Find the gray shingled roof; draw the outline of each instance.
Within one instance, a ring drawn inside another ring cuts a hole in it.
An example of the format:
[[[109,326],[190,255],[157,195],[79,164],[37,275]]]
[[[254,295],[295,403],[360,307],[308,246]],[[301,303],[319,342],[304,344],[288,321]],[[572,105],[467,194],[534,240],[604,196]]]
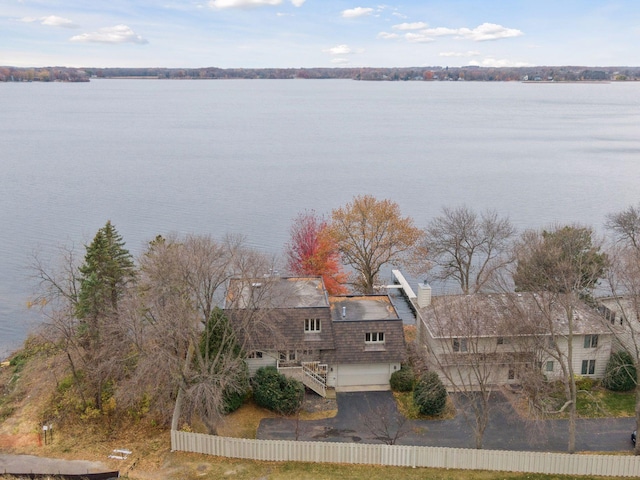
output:
[[[443,338],[468,335],[469,322],[457,322],[456,318],[474,319],[475,335],[492,337],[497,336],[525,335],[534,333],[541,334],[549,324],[548,319],[552,319],[555,334],[568,334],[567,315],[560,298],[550,302],[549,294],[521,293],[510,294],[488,294],[454,295],[433,297],[431,305],[419,310],[433,336]],[[574,313],[574,335],[606,333],[610,330],[603,323],[603,317],[594,309],[587,306],[584,302],[578,301]],[[526,322],[516,320],[524,316],[528,318]]]

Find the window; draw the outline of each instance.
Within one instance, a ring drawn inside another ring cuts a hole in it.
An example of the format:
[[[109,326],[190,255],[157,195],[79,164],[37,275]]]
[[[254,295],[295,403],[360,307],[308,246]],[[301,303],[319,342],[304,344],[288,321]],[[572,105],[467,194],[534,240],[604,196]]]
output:
[[[585,335],[584,340],[584,348],[596,348],[598,345],[598,336],[597,334],[595,335]]]
[[[465,338],[460,339],[458,338],[454,338],[453,341],[453,351],[456,352],[467,352],[467,339]]]
[[[307,332],[320,332],[321,330],[321,320],[318,318],[308,318],[306,319],[305,320],[304,327],[304,331]]]
[[[384,332],[368,332],[366,333],[365,334],[365,343],[384,343]]]
[[[497,345],[503,345],[504,343],[504,337],[498,337],[497,340]]]
[[[296,359],[296,354],[295,350],[291,350],[293,351],[279,351],[279,360],[282,361],[295,361]]]
[[[553,372],[554,370],[554,361],[547,361],[546,363],[545,370],[548,372]]]
[[[259,359],[263,358],[263,352],[257,351],[252,351],[254,352],[250,352],[247,358],[252,359]]]
[[[509,368],[508,373],[508,380],[512,380],[515,379],[515,370],[513,368]]]
[[[582,363],[581,374],[584,375],[593,375],[595,372],[595,360],[583,360]]]

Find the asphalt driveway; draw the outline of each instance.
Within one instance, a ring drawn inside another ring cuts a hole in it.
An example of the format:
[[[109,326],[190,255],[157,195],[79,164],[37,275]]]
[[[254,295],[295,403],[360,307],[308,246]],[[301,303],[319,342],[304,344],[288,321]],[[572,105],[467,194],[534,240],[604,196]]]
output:
[[[258,429],[257,439],[281,439],[313,441],[383,443],[385,437],[394,437],[399,427],[401,431],[395,443],[399,445],[412,445],[475,448],[473,428],[474,417],[469,408],[465,408],[460,401],[456,402],[458,413],[452,420],[413,420],[402,422],[391,392],[337,393],[338,414],[333,418],[308,421],[299,421],[288,419],[263,419]],[[487,449],[541,451],[567,451],[567,420],[551,420],[539,422],[528,422],[519,417],[504,396],[497,392],[492,394],[489,425],[484,434],[483,447]],[[635,424],[634,418],[607,418],[603,419],[585,419],[577,421],[576,447],[578,451],[620,451],[631,449],[630,434]]]

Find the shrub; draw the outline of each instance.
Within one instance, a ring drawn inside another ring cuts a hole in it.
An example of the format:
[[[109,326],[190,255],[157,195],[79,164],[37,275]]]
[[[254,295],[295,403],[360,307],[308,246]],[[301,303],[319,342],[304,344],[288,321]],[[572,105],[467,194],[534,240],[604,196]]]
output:
[[[577,376],[575,380],[577,390],[588,391],[592,390],[592,389],[596,383],[596,380],[590,377],[585,377]]]
[[[416,385],[414,391],[414,402],[421,414],[431,416],[436,416],[442,413],[446,405],[447,391],[436,372],[430,371],[422,375]]]
[[[252,381],[254,401],[260,406],[264,407],[281,414],[288,415],[296,412],[300,407],[304,398],[304,387],[302,383],[294,379],[289,378],[279,373],[275,367],[263,367],[258,370]]]
[[[242,406],[248,397],[249,391],[249,373],[245,363],[245,367],[237,380],[239,384],[237,390],[233,390],[225,389],[223,393],[223,413],[226,414],[233,412]]]
[[[602,383],[605,388],[614,391],[627,391],[635,388],[637,375],[632,356],[627,351],[621,351],[612,354],[607,365],[604,377]]]
[[[390,378],[390,386],[393,391],[398,392],[409,392],[413,390],[415,383],[415,376],[413,370],[410,366],[403,365],[400,370],[393,372]]]

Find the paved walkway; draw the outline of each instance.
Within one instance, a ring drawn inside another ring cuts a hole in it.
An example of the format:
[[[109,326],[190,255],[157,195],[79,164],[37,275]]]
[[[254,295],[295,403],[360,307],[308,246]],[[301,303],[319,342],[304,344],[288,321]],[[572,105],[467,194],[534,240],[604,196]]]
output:
[[[46,458],[29,455],[16,455],[0,454],[0,474],[6,473],[30,473],[53,474],[61,474],[80,475],[90,473],[108,472],[112,470],[102,463],[77,460],[70,461],[66,460]]]
[[[293,439],[313,441],[380,443],[381,432],[387,431],[389,436],[394,436],[399,424],[399,415],[391,392],[337,393],[338,413],[335,418],[298,422],[288,419],[263,419],[258,429],[257,439]],[[531,451],[567,451],[567,420],[559,420],[529,423],[516,414],[511,405],[501,393],[492,395],[489,424],[483,439],[483,448],[489,449]],[[441,446],[465,448],[475,448],[474,434],[470,424],[474,419],[472,413],[469,420],[460,412],[454,419],[430,421],[418,420],[407,421],[401,426],[402,432],[395,444],[403,445]],[[631,449],[630,435],[635,425],[635,418],[608,418],[604,419],[582,419],[577,421],[576,451],[622,451]]]

